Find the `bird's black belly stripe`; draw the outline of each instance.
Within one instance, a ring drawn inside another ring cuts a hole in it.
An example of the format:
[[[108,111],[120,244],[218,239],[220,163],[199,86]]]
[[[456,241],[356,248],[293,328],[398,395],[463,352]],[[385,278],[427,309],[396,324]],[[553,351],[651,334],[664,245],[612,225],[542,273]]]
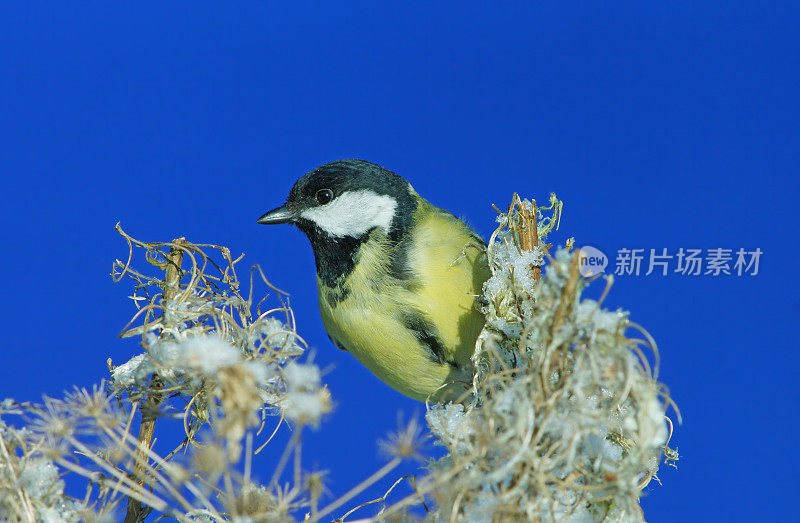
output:
[[[358,238],[345,237],[341,238],[332,238],[328,236],[320,229],[312,224],[306,223],[297,223],[310,239],[314,251],[317,274],[326,286],[330,288],[335,288],[342,284],[354,269],[359,248],[369,238],[368,234]]]
[[[436,329],[419,311],[405,311],[402,316],[403,324],[413,332],[420,343],[428,352],[428,358],[432,361],[441,364],[449,363],[447,357],[447,351],[443,344],[437,336]]]

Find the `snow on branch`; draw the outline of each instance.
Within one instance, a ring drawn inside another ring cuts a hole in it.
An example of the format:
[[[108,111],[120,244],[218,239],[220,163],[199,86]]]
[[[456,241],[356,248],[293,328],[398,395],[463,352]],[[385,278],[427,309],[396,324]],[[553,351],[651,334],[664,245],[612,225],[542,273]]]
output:
[[[427,427],[447,453],[414,476],[388,478],[403,460],[421,458],[423,428],[415,419],[405,422],[379,445],[389,461],[337,499],[325,500],[324,471],[307,471],[302,467],[303,429],[318,427],[333,405],[319,369],[303,355],[308,346],[297,332],[288,297],[268,281],[258,266],[253,267],[244,286],[236,273],[243,256],[234,259],[227,248],[177,239],[170,242],[141,242],[116,226],[128,246],[127,258],[113,263],[112,279],[131,283],[135,314],[119,336],[138,338],[141,352],[118,366],[108,360],[110,378],[89,389],[78,388],[61,398],[45,398],[41,404],[0,401],[0,520],[39,521],[137,521],[164,516],[181,521],[326,521],[341,512],[340,521],[371,508],[370,521],[427,519],[433,521],[644,521],[638,500],[662,463],[673,464],[679,456],[669,445],[673,424],[665,414],[672,402],[665,386],[658,381],[658,353],[654,339],[623,310],[609,311],[601,306],[614,280],[609,276],[599,302],[581,297],[585,288],[600,277],[582,278],[572,240],[556,250],[543,239],[559,225],[562,203],[552,194],[547,208],[515,196],[507,211],[501,212],[485,253],[492,273],[479,300],[487,322],[477,341],[473,359],[476,370],[472,388],[459,402],[427,406]],[[284,426],[293,430],[277,461],[258,471],[270,480],[260,485],[253,476],[254,458]],[[163,455],[153,450],[160,418],[181,418],[184,435]],[[85,478],[85,494],[76,498],[65,494],[64,474]],[[367,487],[388,480],[386,494],[374,500],[358,499]],[[398,486],[406,481],[413,492],[397,500]]]

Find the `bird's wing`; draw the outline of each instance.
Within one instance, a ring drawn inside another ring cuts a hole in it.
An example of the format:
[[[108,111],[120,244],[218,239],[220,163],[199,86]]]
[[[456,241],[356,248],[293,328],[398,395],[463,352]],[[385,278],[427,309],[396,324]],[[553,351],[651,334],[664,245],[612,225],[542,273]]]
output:
[[[411,292],[426,321],[435,327],[439,338],[451,353],[445,358],[460,363],[468,362],[474,350],[474,343],[483,326],[484,320],[476,304],[476,298],[482,294],[482,285],[490,275],[485,255],[485,243],[464,223],[451,214],[434,207],[421,215],[410,245],[406,247],[404,267],[413,276],[408,279]]]

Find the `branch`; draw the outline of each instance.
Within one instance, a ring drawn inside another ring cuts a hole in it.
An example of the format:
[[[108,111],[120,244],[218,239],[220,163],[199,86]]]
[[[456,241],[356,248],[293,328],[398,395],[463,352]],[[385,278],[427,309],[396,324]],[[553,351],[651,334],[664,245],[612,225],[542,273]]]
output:
[[[142,408],[142,418],[138,438],[141,445],[136,454],[133,469],[134,475],[138,483],[143,486],[147,483],[146,473],[148,458],[148,451],[152,445],[158,409],[163,399],[161,391],[164,385],[163,380],[155,374],[150,383],[150,391]],[[163,315],[167,317],[169,304],[178,294],[180,289],[181,267],[183,252],[184,238],[175,239],[164,264],[166,276],[163,294]],[[143,520],[149,512],[139,500],[129,497],[125,519],[125,523],[135,523]]]

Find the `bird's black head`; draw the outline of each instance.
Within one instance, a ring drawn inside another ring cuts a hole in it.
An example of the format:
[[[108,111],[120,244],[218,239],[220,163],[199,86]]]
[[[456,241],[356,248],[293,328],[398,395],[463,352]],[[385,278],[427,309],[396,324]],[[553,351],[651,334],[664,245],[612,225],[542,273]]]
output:
[[[313,240],[318,236],[328,236],[332,238],[358,238],[367,234],[377,227],[384,229],[389,236],[396,236],[408,224],[416,204],[411,187],[407,181],[398,175],[375,164],[362,160],[347,159],[327,163],[314,169],[303,176],[294,184],[284,205],[263,215],[257,222],[264,224],[288,223],[296,225]]]
[[[325,281],[349,273],[358,248],[375,228],[384,231],[390,241],[398,241],[410,226],[417,203],[413,190],[405,179],[394,173],[375,164],[362,160],[347,159],[327,163],[314,169],[303,176],[294,184],[284,205],[264,214],[257,222],[264,224],[290,223],[295,225],[307,235],[314,249],[318,273]]]

